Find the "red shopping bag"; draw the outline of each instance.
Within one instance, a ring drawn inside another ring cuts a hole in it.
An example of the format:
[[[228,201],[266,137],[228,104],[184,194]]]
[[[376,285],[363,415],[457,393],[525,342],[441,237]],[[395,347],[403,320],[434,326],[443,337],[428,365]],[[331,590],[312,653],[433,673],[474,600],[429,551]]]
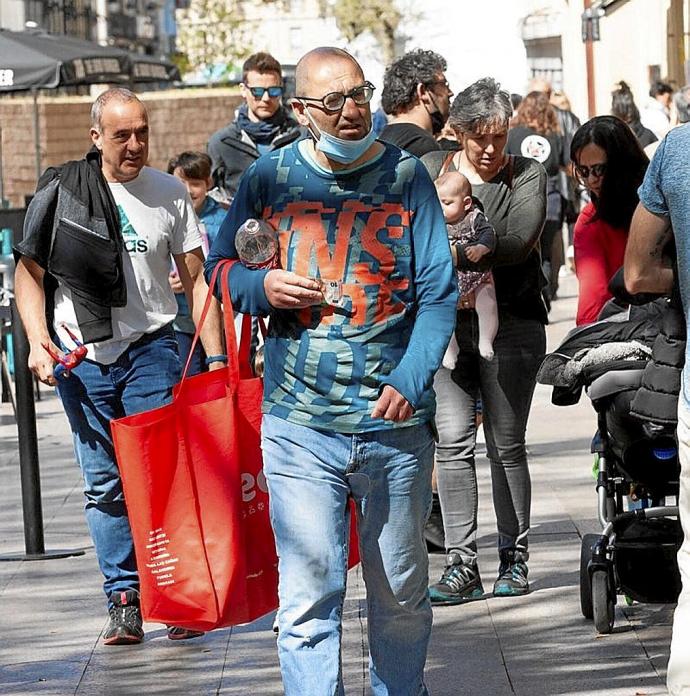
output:
[[[124,489],[140,577],[142,615],[148,621],[204,630],[250,622],[277,608],[278,571],[275,544],[269,517],[267,488],[262,469],[260,439],[262,380],[254,377],[249,363],[250,317],[245,317],[239,349],[237,343],[227,277],[232,262],[219,263],[209,286],[213,288],[220,272],[224,309],[224,323],[228,368],[186,378],[189,360],[171,403],[160,408],[111,421],[111,429]],[[354,513],[351,508],[350,567],[359,561]],[[210,290],[193,343],[197,340],[213,296]]]
[[[142,614],[146,620],[203,630],[249,622],[277,608],[277,557],[269,518],[267,489],[263,475],[260,442],[262,380],[253,376],[248,361],[249,340],[242,342],[246,353],[239,356],[227,280],[230,263],[219,264],[224,298],[224,322],[228,367],[187,378],[186,369],[169,405],[111,422],[111,429],[124,489],[140,575]],[[212,297],[209,291],[204,318]]]

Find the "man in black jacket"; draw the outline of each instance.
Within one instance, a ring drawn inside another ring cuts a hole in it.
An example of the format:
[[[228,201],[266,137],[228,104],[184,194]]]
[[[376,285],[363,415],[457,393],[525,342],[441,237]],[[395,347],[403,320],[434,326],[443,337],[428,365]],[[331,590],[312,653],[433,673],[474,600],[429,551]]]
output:
[[[109,425],[110,420],[167,404],[182,372],[172,323],[178,307],[167,279],[173,258],[190,301],[192,315],[198,320],[208,290],[201,270],[204,261],[197,219],[184,184],[172,176],[147,166],[149,130],[147,111],[135,94],[125,88],[113,88],[98,96],[91,110],[93,149],[84,160],[69,162],[44,174],[27,212],[23,239],[15,245],[17,264],[15,279],[16,301],[30,346],[28,366],[43,383],[56,386],[72,430],[76,458],[83,473],[86,517],[104,582],[110,621],[103,637],[107,645],[133,644],[143,641],[142,617],[139,608],[139,581],[131,531]],[[213,304],[201,334],[211,370],[224,366],[219,308]],[[71,335],[78,336],[87,348],[86,358],[61,379],[56,378],[54,356],[74,348]],[[172,640],[200,634],[170,626],[168,634]]]
[[[216,185],[225,190],[230,197],[234,196],[242,174],[260,155],[293,142],[304,133],[283,105],[283,81],[281,67],[277,60],[267,53],[260,52],[252,55],[245,61],[240,89],[245,102],[237,111],[235,120],[212,135],[209,140],[207,149],[212,161],[212,174]]]
[[[446,62],[442,56],[430,50],[417,49],[403,55],[386,68],[381,99],[383,109],[390,117],[389,122],[380,135],[381,140],[395,145],[418,157],[441,148],[436,138],[442,131],[449,114],[450,99],[453,95],[445,76]]]

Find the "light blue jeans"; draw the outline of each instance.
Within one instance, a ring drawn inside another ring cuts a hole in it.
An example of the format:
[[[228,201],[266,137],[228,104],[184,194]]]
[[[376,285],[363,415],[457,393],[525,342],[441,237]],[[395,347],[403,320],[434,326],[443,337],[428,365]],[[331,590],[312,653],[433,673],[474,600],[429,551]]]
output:
[[[83,473],[86,518],[104,581],[104,591],[109,600],[114,593],[140,589],[133,542],[110,430],[110,420],[161,406],[171,400],[173,386],[180,380],[180,364],[176,339],[172,327],[168,325],[135,341],[112,365],[104,365],[88,360],[81,363],[68,378],[58,382],[57,389],[72,430],[75,455]]]
[[[285,696],[342,696],[343,688],[341,669],[341,618],[346,586],[349,531],[348,499],[352,497],[356,504],[360,552],[367,594],[371,684],[374,696],[426,696],[423,674],[432,619],[427,590],[428,560],[423,531],[431,503],[430,477],[433,464],[434,444],[429,424],[350,435],[316,430],[265,414],[262,429],[264,468],[269,490],[271,517],[279,556],[280,598],[278,646]]]

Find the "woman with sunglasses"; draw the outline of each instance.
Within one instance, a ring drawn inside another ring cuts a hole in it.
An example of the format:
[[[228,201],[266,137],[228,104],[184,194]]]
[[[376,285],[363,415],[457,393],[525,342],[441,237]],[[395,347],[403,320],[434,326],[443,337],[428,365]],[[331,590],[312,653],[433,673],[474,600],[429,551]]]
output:
[[[575,270],[579,285],[579,292],[576,323],[582,325],[596,321],[603,306],[612,296],[608,289],[610,279],[622,265],[632,215],[638,203],[637,190],[642,181],[649,161],[628,125],[614,116],[599,116],[585,123],[575,134],[572,141],[570,155],[578,181],[586,188],[591,200],[582,210],[575,225],[574,240]]]

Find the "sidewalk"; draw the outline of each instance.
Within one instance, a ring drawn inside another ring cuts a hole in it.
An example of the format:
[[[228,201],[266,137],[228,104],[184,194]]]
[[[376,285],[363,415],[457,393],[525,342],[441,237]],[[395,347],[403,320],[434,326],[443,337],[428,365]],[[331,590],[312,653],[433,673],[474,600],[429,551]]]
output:
[[[436,608],[426,680],[432,696],[591,696],[648,696],[664,694],[673,607],[666,605],[617,605],[614,634],[598,637],[591,622],[582,618],[579,607],[578,573],[581,535],[599,531],[589,445],[595,426],[594,415],[586,397],[576,406],[561,409],[550,404],[550,389],[537,387],[528,434],[533,490],[530,577],[533,592],[524,598],[490,598],[462,606]],[[0,694],[110,696],[240,695],[277,696],[282,693],[271,616],[245,627],[215,631],[199,639],[178,643],[167,640],[163,626],[148,624],[145,643],[132,647],[104,647],[99,639],[106,622],[100,575],[83,517],[80,474],[73,458],[68,427],[57,399],[47,391],[37,407],[46,548],[86,548],[84,556],[45,561],[0,563]],[[9,404],[0,405],[0,554],[24,551],[16,430]],[[368,694],[365,602],[359,569],[352,570],[345,607],[344,668],[347,694]],[[480,564],[485,586],[490,590],[498,562],[488,463],[479,456],[480,508],[479,532]],[[550,348],[554,348],[573,324],[575,282],[572,276],[562,279],[561,299],[555,302],[548,331]],[[442,570],[443,556],[431,556],[431,575],[434,580]]]

